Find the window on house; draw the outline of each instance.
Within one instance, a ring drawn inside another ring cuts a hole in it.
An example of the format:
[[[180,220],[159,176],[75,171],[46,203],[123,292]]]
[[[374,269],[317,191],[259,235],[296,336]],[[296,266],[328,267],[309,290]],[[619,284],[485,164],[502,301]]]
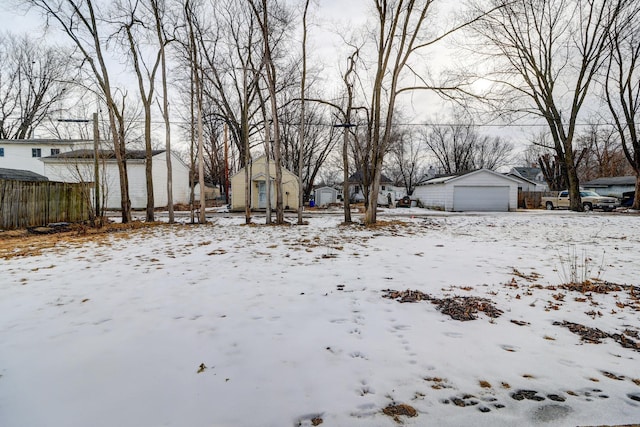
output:
[[[383,191],[386,190],[385,185],[382,185],[381,188]]]
[[[32,148],[32,157],[36,158],[37,157],[41,157],[41,149],[39,148]]]
[[[360,186],[355,186],[355,188],[354,193],[357,194],[360,192]]]
[[[0,157],[4,157],[4,148],[2,147],[0,147]]]
[[[58,148],[51,148],[50,153],[51,156],[55,155],[60,154],[60,149]]]

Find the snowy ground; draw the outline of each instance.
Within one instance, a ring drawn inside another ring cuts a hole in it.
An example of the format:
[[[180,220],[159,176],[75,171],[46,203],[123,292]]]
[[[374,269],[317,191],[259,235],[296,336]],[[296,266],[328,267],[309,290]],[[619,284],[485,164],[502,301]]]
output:
[[[570,280],[572,261],[577,261],[576,274],[622,285],[640,285],[640,216],[614,214],[550,212],[468,215],[416,215],[425,211],[395,209],[395,216],[380,219],[407,222],[369,229],[358,226],[340,227],[340,215],[312,215],[307,226],[275,227],[243,226],[243,217],[215,215],[210,226],[175,225],[93,237],[57,239],[42,250],[16,239],[16,247],[0,254],[0,426],[307,426],[321,422],[323,426],[420,426],[581,425],[640,423],[640,352],[604,336],[600,344],[590,343],[557,322],[572,322],[633,343],[640,342],[640,289],[624,286],[609,293],[581,292],[558,286]],[[494,319],[479,312],[476,320],[462,322],[443,314],[433,302],[402,303],[383,297],[385,289],[418,290],[438,300],[459,295],[486,298],[504,314]],[[416,417],[384,415],[384,407],[407,404],[417,411]]]

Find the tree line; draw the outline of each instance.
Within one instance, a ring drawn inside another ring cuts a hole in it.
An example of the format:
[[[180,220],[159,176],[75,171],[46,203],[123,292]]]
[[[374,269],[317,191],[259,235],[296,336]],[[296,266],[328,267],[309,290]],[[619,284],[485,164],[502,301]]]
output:
[[[275,223],[284,223],[282,167],[300,176],[300,201],[310,197],[314,183],[331,180],[344,183],[345,222],[351,222],[347,185],[350,173],[360,172],[365,193],[365,224],[375,223],[380,178],[384,171],[411,191],[424,175],[426,162],[448,174],[485,167],[494,169],[514,162],[514,145],[504,138],[484,136],[474,122],[490,119],[509,123],[536,122],[541,130],[522,157],[529,164],[540,165],[552,189],[569,188],[572,210],[581,210],[580,179],[632,171],[640,186],[640,144],[636,128],[636,112],[640,103],[637,61],[640,54],[639,4],[630,0],[475,0],[457,9],[451,20],[442,20],[444,2],[432,0],[369,0],[367,27],[341,32],[342,47],[332,59],[341,76],[330,84],[322,80],[319,59],[308,55],[308,36],[318,29],[312,12],[323,6],[308,0],[20,0],[25,7],[38,12],[50,31],[60,31],[68,43],[62,48],[33,43],[27,39],[5,34],[0,54],[0,75],[1,138],[28,138],[48,117],[78,108],[100,109],[105,125],[102,131],[112,147],[118,164],[123,222],[131,221],[126,158],[127,144],[136,139],[147,153],[147,220],[154,220],[153,185],[167,185],[171,222],[173,218],[170,175],[167,183],[152,182],[150,153],[160,145],[170,153],[173,133],[189,141],[188,157],[203,194],[205,180],[226,187],[226,165],[236,172],[262,153],[275,167]],[[405,126],[408,99],[421,92],[432,93],[451,105],[452,117],[416,126]],[[456,41],[470,60],[440,73],[433,65],[434,51],[450,40]],[[113,62],[116,56],[134,79],[133,90],[116,80],[122,64]],[[250,202],[246,200],[246,223],[251,222]],[[153,126],[156,116],[164,125],[161,131]],[[267,222],[272,222],[271,207],[268,203]],[[204,222],[204,208],[198,221]]]

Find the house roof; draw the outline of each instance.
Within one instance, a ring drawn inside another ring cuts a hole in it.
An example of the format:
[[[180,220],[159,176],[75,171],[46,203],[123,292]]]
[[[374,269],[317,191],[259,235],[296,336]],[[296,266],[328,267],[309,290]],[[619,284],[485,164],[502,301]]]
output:
[[[43,160],[48,159],[94,159],[94,149],[82,149],[80,150],[73,150],[42,158]],[[130,160],[144,160],[146,153],[144,150],[127,150],[125,159]],[[99,150],[98,156],[100,159],[111,160],[116,158],[114,150]],[[152,156],[166,152],[166,150],[152,150]]]
[[[44,181],[48,181],[48,178],[44,176],[30,171],[14,169],[0,168],[0,179],[10,180],[27,181],[35,182]]]
[[[599,187],[606,187],[620,185],[635,185],[636,181],[636,176],[619,176],[617,177],[602,177],[582,184],[582,186]]]
[[[46,139],[43,138],[39,139],[0,139],[0,144],[7,144],[30,145],[64,145],[68,146],[80,143],[93,143],[93,140],[81,139]]]
[[[515,173],[523,178],[533,181],[536,181],[536,177],[541,173],[541,169],[536,167],[515,167],[511,169],[516,172]]]
[[[535,185],[537,185],[538,184],[534,181],[530,179],[528,179],[518,174],[510,172],[508,172],[503,175],[505,175],[514,178],[517,180],[522,181]]]
[[[353,183],[362,183],[363,181],[363,176],[362,171],[357,171],[350,176],[348,182]],[[389,184],[394,182],[385,175],[381,173],[380,182],[382,184]]]
[[[479,170],[470,171],[457,174],[442,176],[437,176],[431,179],[425,181],[417,185],[429,185],[446,183],[460,179],[464,177],[471,176],[479,173],[486,172],[490,173],[499,177],[515,182],[520,182],[517,178],[509,176],[487,169],[477,169]]]

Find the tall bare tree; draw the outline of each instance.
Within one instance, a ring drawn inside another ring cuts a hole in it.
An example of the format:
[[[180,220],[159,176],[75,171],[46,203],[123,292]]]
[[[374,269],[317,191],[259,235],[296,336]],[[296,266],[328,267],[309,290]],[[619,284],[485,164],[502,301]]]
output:
[[[53,21],[71,41],[84,61],[104,98],[106,104],[110,127],[110,133],[113,140],[115,154],[118,166],[121,200],[121,213],[122,223],[131,222],[131,205],[129,193],[125,143],[126,122],[123,114],[125,102],[124,98],[118,99],[116,95],[117,89],[112,86],[107,59],[105,55],[107,38],[111,34],[103,35],[104,23],[101,19],[98,11],[94,6],[94,0],[23,0],[26,4],[42,13],[49,24]]]
[[[301,83],[300,87],[301,93],[301,106],[299,138],[300,142],[299,146],[298,165],[298,184],[299,188],[298,201],[298,225],[302,225],[303,221],[302,210],[303,212],[304,201],[303,178],[302,178],[304,163],[304,150],[305,128],[306,90],[307,68],[307,16],[309,5],[309,0],[305,0],[304,4],[302,22],[303,29],[302,34],[302,62]]]
[[[640,117],[640,26],[637,21],[640,16],[640,5],[636,2],[632,2],[624,12],[609,33],[610,48],[608,64],[604,82],[605,96],[609,109],[622,144],[623,151],[636,176],[635,195],[633,209],[640,209],[640,136],[638,132],[638,121]]]
[[[174,40],[174,36],[168,36],[168,32],[165,26],[166,4],[166,0],[150,0],[150,4],[154,18],[157,41],[159,47],[162,91],[162,105],[159,104],[165,126],[165,140],[167,175],[167,198],[169,221],[170,225],[175,222],[173,197],[173,179],[171,137],[171,125],[169,108],[170,104],[169,101],[166,48]]]
[[[146,191],[147,195],[146,214],[146,221],[150,222],[154,221],[154,210],[155,206],[152,165],[153,150],[152,145],[152,128],[151,130],[153,100],[155,93],[156,74],[161,64],[163,44],[153,46],[150,59],[145,59],[145,50],[152,50],[150,40],[157,40],[157,30],[149,32],[144,22],[151,20],[156,24],[159,20],[159,6],[155,0],[139,1],[121,0],[117,2],[118,11],[122,16],[122,22],[119,23],[120,31],[124,33],[124,38],[123,42],[127,47],[137,82],[139,94],[143,109],[144,131],[145,163]]]
[[[259,27],[262,41],[262,61],[267,89],[269,96],[271,116],[273,123],[273,155],[275,166],[276,212],[276,224],[284,224],[284,202],[282,180],[281,142],[280,135],[280,125],[278,117],[279,112],[277,96],[278,90],[278,68],[276,62],[278,50],[282,48],[281,44],[288,30],[291,21],[291,17],[286,5],[278,0],[247,0]]]
[[[498,108],[501,112],[519,115],[537,115],[545,122],[549,129],[557,159],[562,162],[569,188],[571,210],[582,211],[574,147],[577,124],[596,75],[606,57],[609,33],[621,10],[629,0],[489,0],[490,5],[496,8],[494,13],[486,15],[473,27],[483,44],[490,47],[484,52],[494,63],[491,78],[502,95]]]
[[[202,54],[197,36],[199,27],[198,17],[195,15],[196,7],[192,1],[187,0],[184,5],[184,13],[187,30],[187,51],[189,55],[188,65],[191,70],[191,75],[193,79],[193,95],[196,113],[197,157],[197,164],[198,182],[200,191],[199,198],[199,223],[206,223],[206,203],[205,194],[203,132],[203,94],[202,85],[203,75],[201,63]]]
[[[425,52],[427,48],[435,45],[449,35],[475,21],[475,17],[438,32],[439,22],[436,13],[434,0],[372,0],[376,26],[373,36],[376,56],[372,68],[373,75],[368,96],[368,124],[366,132],[366,154],[363,164],[368,165],[362,170],[363,176],[367,177],[368,196],[365,208],[364,224],[376,223],[377,202],[384,157],[388,150],[392,141],[396,104],[400,95],[418,90],[428,90],[446,96],[453,91],[463,90],[459,84],[451,83],[436,83],[428,78],[428,73],[420,68],[425,66],[426,60],[418,64],[419,55]]]

